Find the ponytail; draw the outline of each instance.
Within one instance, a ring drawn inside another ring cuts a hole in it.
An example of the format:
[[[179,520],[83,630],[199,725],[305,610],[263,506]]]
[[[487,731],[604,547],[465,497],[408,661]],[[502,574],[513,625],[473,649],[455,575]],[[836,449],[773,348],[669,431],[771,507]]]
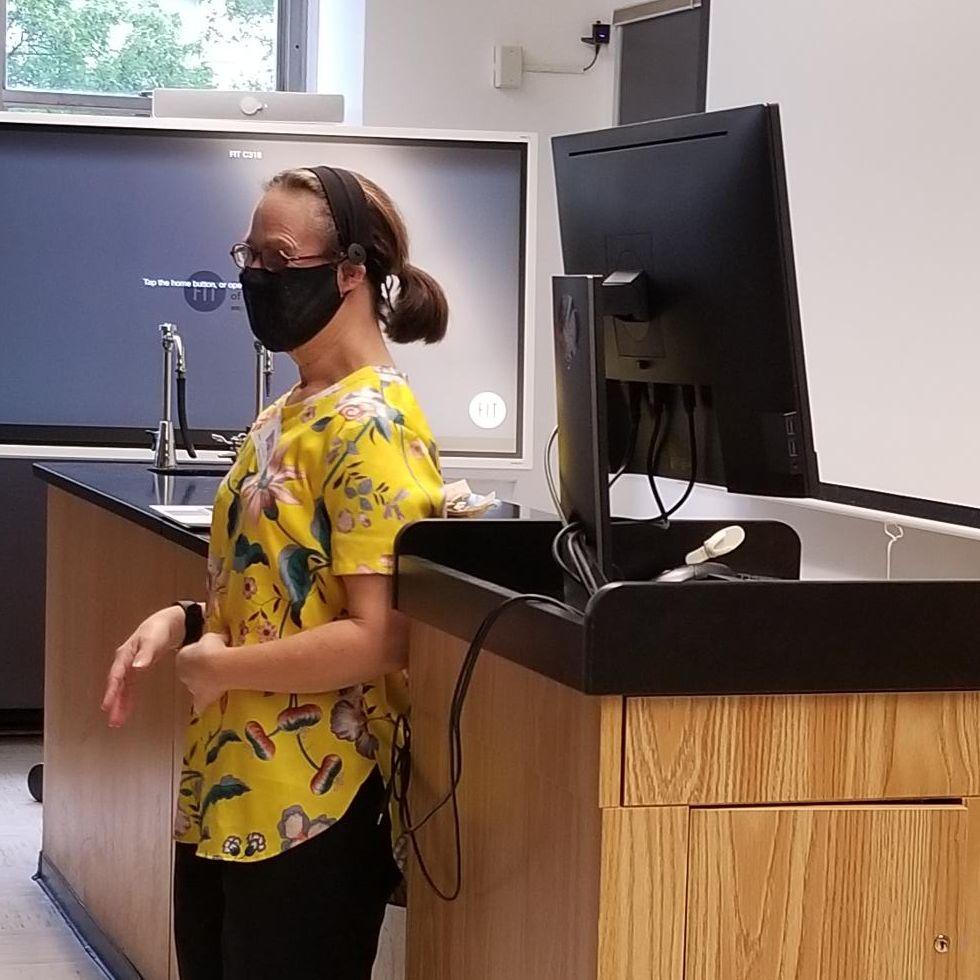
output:
[[[367,273],[373,289],[378,317],[384,323],[386,336],[393,342],[403,344],[421,341],[430,345],[442,340],[446,334],[448,319],[448,304],[444,291],[435,279],[409,261],[409,239],[403,218],[388,194],[372,181],[358,174],[370,214],[371,236]]]
[[[407,262],[397,277],[397,288],[392,292],[387,291],[382,317],[387,337],[394,343],[403,344],[421,341],[428,345],[441,341],[445,336],[448,320],[448,304],[443,290],[432,276]]]

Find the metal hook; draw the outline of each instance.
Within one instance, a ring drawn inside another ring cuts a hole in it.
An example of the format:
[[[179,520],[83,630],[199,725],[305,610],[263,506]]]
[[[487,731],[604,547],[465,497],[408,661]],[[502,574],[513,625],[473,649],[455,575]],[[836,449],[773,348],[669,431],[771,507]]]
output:
[[[905,533],[904,529],[901,525],[891,522],[883,524],[883,529],[885,534],[889,540],[886,550],[886,580],[890,581],[892,578],[892,552],[895,544],[903,538]]]

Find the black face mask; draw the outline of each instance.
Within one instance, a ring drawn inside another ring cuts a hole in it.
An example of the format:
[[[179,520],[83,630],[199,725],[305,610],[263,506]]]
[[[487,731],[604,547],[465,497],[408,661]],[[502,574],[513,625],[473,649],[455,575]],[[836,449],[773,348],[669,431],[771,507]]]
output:
[[[259,268],[242,269],[240,280],[251,330],[258,341],[269,351],[278,352],[290,351],[308,342],[333,319],[343,302],[337,280],[337,267],[331,264],[305,268],[287,268],[275,273]]]

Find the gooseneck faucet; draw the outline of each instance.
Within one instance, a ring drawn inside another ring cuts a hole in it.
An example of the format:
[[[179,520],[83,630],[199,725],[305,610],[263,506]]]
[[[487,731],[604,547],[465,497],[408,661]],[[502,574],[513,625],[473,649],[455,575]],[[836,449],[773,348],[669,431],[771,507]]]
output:
[[[254,411],[256,419],[262,413],[271,395],[274,366],[273,354],[258,341],[254,341],[255,359]],[[246,442],[250,428],[229,438],[221,433],[212,433],[212,438],[218,443],[227,447],[220,455],[233,460]]]
[[[172,416],[173,412],[173,383],[176,366],[178,422],[184,447],[192,459],[198,456],[191,440],[186,415],[186,357],[184,344],[176,326],[171,323],[164,323],[159,326],[164,354],[163,363],[163,397],[162,416],[155,433],[154,446],[154,470],[167,472],[177,469],[177,463]]]

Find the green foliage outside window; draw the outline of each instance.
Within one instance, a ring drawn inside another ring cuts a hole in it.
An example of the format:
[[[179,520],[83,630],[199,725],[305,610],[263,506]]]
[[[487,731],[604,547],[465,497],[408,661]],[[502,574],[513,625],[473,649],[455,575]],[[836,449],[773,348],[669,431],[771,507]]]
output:
[[[274,88],[275,0],[185,0],[184,4],[151,0],[7,0],[7,88],[130,95],[160,87],[212,88],[219,84],[237,88]],[[227,63],[220,78],[213,63],[214,45],[222,45],[225,53],[242,52],[230,75]],[[197,38],[187,38],[182,28],[181,5],[205,25]]]

